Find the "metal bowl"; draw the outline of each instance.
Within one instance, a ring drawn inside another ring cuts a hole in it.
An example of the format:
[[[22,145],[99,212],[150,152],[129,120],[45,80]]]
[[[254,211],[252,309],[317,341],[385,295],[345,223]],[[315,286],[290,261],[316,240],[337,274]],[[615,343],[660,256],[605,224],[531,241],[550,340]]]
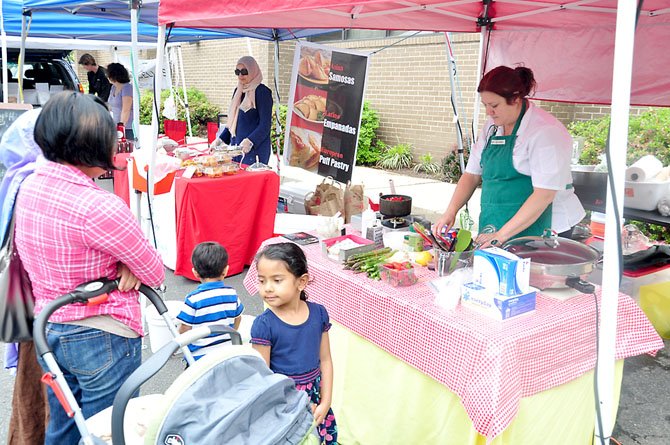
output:
[[[511,240],[504,244],[502,248],[522,258],[530,258],[531,262],[530,275],[530,285],[540,289],[570,287],[565,281],[570,278],[577,278],[584,279],[591,273],[601,256],[600,252],[593,248],[584,244],[570,239],[553,236],[549,237],[537,237],[529,236]]]

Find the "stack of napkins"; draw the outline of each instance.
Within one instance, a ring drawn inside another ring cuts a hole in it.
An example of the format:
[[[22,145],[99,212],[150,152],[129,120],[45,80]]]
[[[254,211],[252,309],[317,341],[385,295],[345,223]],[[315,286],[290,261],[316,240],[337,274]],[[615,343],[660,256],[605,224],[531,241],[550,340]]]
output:
[[[509,252],[493,247],[476,251],[474,255],[472,281],[461,285],[461,300],[463,304],[498,320],[503,320],[534,311],[536,302],[536,292],[529,287],[530,268],[530,259],[523,259]]]

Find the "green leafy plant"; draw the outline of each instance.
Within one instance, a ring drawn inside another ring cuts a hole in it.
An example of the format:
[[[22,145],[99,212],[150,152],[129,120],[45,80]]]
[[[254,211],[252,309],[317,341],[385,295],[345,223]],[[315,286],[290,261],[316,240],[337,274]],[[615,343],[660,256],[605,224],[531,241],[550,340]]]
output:
[[[207,122],[218,122],[219,107],[210,102],[202,91],[189,87],[186,91],[187,95],[193,135],[201,137],[207,137]],[[151,124],[152,110],[154,106],[154,97],[152,92],[145,92],[141,95],[140,104],[140,124]],[[164,107],[164,102],[170,93],[167,89],[161,92],[161,107],[159,115],[160,131],[164,133],[162,112]],[[185,109],[182,103],[179,99],[175,98],[175,102],[177,113],[177,119],[186,121],[186,116]],[[183,89],[177,89],[175,94],[183,99]]]
[[[461,170],[459,157],[458,152],[455,150],[448,155],[442,159],[441,167],[442,173],[444,177],[447,182],[456,183],[460,178],[462,174]],[[464,148],[463,159],[464,157],[464,165],[466,165],[469,157],[469,152],[467,148]]]
[[[410,144],[403,144],[401,143],[386,149],[381,155],[381,157],[377,164],[381,168],[392,170],[396,170],[404,168],[410,168],[413,160],[412,147]]]
[[[666,165],[670,164],[670,109],[653,109],[638,116],[631,118],[629,122],[629,132],[627,154],[627,165],[630,165],[643,156],[649,154],[654,155]],[[568,129],[572,135],[584,138],[584,146],[580,158],[580,164],[589,165],[599,164],[599,155],[603,153],[606,145],[608,131],[610,123],[610,115],[598,119],[586,121],[576,121],[569,124]]]
[[[363,110],[361,120],[356,157],[356,165],[375,165],[380,161],[382,152],[386,149],[386,145],[381,141],[377,139],[377,131],[379,127],[379,117],[377,111],[372,108],[368,102],[364,102]]]
[[[632,224],[639,228],[641,232],[645,234],[650,240],[663,242],[670,243],[670,227],[636,221],[631,221],[631,225]]]
[[[279,105],[275,104],[273,107],[272,121],[271,136],[271,141],[272,151],[276,150],[278,143],[279,145],[279,153],[282,155],[285,141],[286,123],[287,111],[288,107],[285,105]],[[279,117],[280,125],[279,132],[276,126],[276,115],[277,105],[279,108]]]
[[[420,156],[419,161],[413,168],[416,173],[424,172],[431,175],[436,175],[440,173],[442,169],[440,164],[434,161],[433,157],[431,153],[427,153]]]

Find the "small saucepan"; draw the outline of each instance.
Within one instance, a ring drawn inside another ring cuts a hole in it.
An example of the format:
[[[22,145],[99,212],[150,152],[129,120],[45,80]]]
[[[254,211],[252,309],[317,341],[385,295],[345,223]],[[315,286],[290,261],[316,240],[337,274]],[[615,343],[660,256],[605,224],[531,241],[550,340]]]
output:
[[[530,275],[530,285],[541,290],[553,288],[564,288],[571,287],[581,292],[592,293],[594,288],[592,284],[585,281],[601,259],[601,255],[599,251],[585,244],[565,238],[560,238],[554,235],[538,237],[534,236],[522,237],[508,241],[502,248],[522,258],[530,258],[531,262]]]
[[[399,217],[404,217],[411,214],[412,203],[412,199],[410,196],[397,194],[380,195],[379,204],[380,204],[379,211],[383,216],[392,218]]]

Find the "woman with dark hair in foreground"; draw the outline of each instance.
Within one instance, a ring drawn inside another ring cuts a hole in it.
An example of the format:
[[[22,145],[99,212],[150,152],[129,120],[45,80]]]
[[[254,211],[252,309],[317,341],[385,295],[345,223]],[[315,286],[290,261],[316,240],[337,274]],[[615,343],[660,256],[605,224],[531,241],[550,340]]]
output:
[[[57,297],[71,291],[79,284],[103,277],[120,279],[119,289],[110,293],[107,302],[92,306],[76,304],[66,306],[53,314],[47,327],[47,339],[56,359],[86,418],[112,405],[117,390],[126,379],[141,363],[141,341],[142,329],[137,290],[142,282],[152,287],[160,285],[164,278],[164,269],[158,253],[146,240],[135,218],[121,199],[97,186],[92,179],[113,168],[112,159],[117,142],[115,124],[103,101],[94,96],[63,91],[52,97],[43,108],[35,125],[34,136],[46,159],[21,185],[15,205],[15,237],[16,247],[32,282],[36,314]],[[47,428],[45,444],[76,444],[80,437],[74,421],[67,416],[53,392],[48,390],[50,420]]]

